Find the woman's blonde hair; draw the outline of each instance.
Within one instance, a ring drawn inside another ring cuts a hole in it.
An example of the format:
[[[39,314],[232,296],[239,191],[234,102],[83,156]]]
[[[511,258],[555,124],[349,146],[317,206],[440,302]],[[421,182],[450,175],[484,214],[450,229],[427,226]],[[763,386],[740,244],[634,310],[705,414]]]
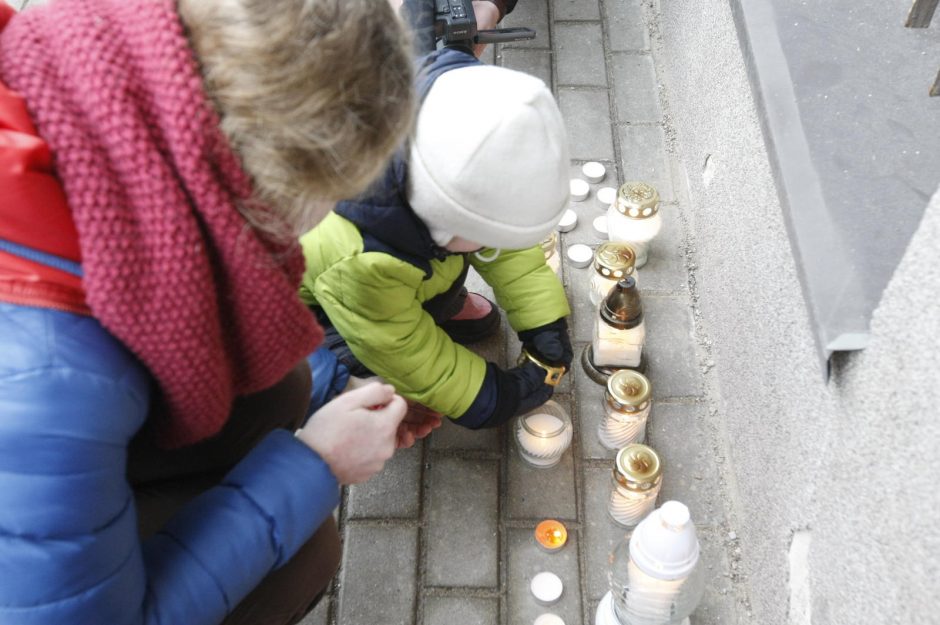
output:
[[[207,92],[220,113],[222,128],[253,181],[258,202],[273,209],[276,220],[248,206],[241,210],[253,225],[274,234],[297,234],[323,217],[324,207],[336,200],[355,196],[367,187],[411,128],[415,103],[410,41],[404,25],[387,0],[178,0],[179,11],[202,70]],[[283,232],[285,223],[291,232]]]

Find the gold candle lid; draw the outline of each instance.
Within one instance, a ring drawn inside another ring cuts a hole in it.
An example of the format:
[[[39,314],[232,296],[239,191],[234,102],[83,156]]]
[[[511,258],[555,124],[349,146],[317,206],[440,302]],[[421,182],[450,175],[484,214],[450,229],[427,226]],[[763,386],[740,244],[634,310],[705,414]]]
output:
[[[625,182],[619,189],[615,205],[618,212],[627,217],[634,219],[646,219],[658,213],[660,200],[658,192],[655,188],[644,182]]]
[[[557,238],[558,236],[556,231],[552,231],[547,237],[540,242],[540,245],[546,261],[553,256],[556,250]]]
[[[651,385],[648,379],[640,373],[629,369],[623,369],[617,371],[610,376],[607,383],[608,400],[613,403],[614,407],[631,412],[635,412],[644,409],[651,397]]]
[[[611,280],[620,280],[633,274],[636,260],[636,253],[629,244],[620,242],[607,242],[601,244],[595,251],[593,266],[597,273]]]
[[[651,447],[642,444],[634,443],[623,448],[617,453],[613,474],[616,481],[625,488],[636,491],[646,491],[654,487],[662,478],[662,467],[659,456]]]

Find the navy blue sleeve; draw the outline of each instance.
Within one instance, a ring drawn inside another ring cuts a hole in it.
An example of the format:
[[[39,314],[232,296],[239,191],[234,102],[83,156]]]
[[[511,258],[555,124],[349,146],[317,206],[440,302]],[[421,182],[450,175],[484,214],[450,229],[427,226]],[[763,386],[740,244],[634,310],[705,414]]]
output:
[[[499,426],[513,417],[524,413],[546,402],[553,394],[553,387],[544,383],[545,371],[529,361],[519,367],[507,370],[503,370],[488,361],[486,374],[480,389],[470,407],[455,420],[456,424],[473,429],[491,428]]]

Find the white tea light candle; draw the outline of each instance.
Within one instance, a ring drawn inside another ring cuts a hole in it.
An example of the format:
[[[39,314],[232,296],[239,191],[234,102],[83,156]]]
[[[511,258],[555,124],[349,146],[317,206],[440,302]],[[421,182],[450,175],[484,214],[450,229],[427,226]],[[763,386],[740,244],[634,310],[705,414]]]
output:
[[[560,232],[568,232],[574,229],[578,222],[578,217],[576,212],[571,209],[566,209],[561,219],[555,228]]]
[[[546,606],[554,604],[559,600],[563,592],[563,582],[556,574],[546,571],[535,574],[530,584],[530,589],[537,602]]]
[[[594,218],[592,222],[594,233],[596,237],[604,241],[608,241],[607,220],[606,215],[605,215]]]
[[[559,616],[553,613],[543,613],[536,618],[533,622],[533,625],[565,625],[565,621]]]
[[[568,247],[566,253],[571,265],[577,268],[583,268],[588,266],[593,259],[594,253],[589,246],[582,244],[573,244]]]
[[[590,191],[590,187],[588,183],[581,179],[570,179],[570,192],[571,200],[578,202],[585,200],[588,196]]]
[[[557,402],[550,400],[545,404],[518,418],[515,428],[516,441],[519,453],[523,460],[535,467],[546,468],[557,465],[570,445],[573,435],[573,427],[567,412]]]
[[[582,167],[582,173],[589,182],[596,183],[602,182],[606,175],[606,169],[604,165],[598,162],[587,162]]]

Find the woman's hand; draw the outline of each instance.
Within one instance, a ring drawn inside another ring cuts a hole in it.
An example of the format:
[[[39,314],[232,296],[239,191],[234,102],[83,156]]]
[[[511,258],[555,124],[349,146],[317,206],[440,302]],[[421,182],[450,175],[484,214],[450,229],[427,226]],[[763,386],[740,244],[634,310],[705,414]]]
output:
[[[477,23],[478,30],[488,30],[496,28],[500,18],[499,9],[496,4],[487,0],[474,0],[472,4]],[[474,47],[474,55],[479,58],[483,53],[487,44],[476,44]]]
[[[407,399],[408,409],[405,417],[399,427],[397,444],[398,448],[410,448],[418,440],[427,436],[442,424],[442,415],[419,403]]]
[[[370,383],[360,388],[344,393],[328,403],[312,415],[305,426],[297,432],[297,437],[322,457],[341,484],[346,485],[364,482],[383,468],[386,461],[392,457],[397,445],[399,428],[407,411],[407,405],[404,399],[396,394],[392,386],[378,383]]]

